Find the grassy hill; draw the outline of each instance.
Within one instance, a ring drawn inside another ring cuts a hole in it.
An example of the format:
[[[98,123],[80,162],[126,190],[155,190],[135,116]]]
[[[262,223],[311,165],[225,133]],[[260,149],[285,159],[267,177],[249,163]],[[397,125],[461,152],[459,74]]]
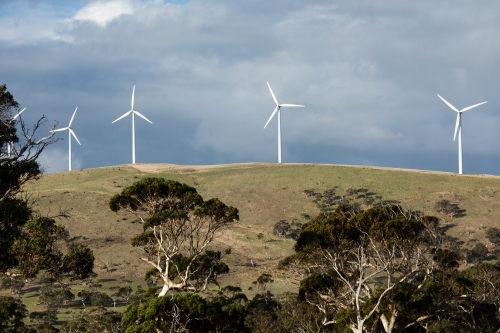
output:
[[[110,285],[116,285],[129,280],[134,284],[143,283],[144,272],[149,268],[139,259],[140,253],[130,245],[130,238],[142,228],[140,224],[134,223],[134,216],[124,213],[114,214],[108,207],[109,197],[143,177],[154,176],[176,180],[194,186],[205,199],[217,197],[225,203],[240,209],[240,222],[217,239],[216,246],[222,248],[231,248],[232,253],[225,258],[232,272],[220,282],[224,284],[240,285],[245,292],[262,272],[272,273],[276,282],[272,287],[273,293],[297,288],[282,273],[275,271],[278,261],[292,253],[293,241],[276,237],[272,234],[274,224],[280,220],[301,219],[301,212],[314,216],[319,212],[314,203],[302,192],[306,189],[313,189],[320,192],[335,186],[339,187],[338,193],[342,193],[349,188],[366,188],[386,199],[398,199],[404,207],[421,210],[428,214],[439,216],[444,224],[449,224],[448,234],[467,243],[471,238],[485,242],[484,230],[488,227],[499,226],[500,208],[500,177],[473,175],[460,175],[435,172],[344,166],[301,164],[263,164],[257,163],[213,166],[189,166],[136,164],[83,170],[44,175],[41,179],[30,186],[29,190],[35,200],[35,207],[41,215],[56,215],[60,209],[68,211],[71,217],[57,222],[66,226],[76,241],[86,244],[93,249],[96,259],[96,271],[100,280]],[[448,215],[434,213],[434,204],[441,199],[446,199],[466,210],[464,217],[451,219]],[[257,266],[250,264],[251,259]]]

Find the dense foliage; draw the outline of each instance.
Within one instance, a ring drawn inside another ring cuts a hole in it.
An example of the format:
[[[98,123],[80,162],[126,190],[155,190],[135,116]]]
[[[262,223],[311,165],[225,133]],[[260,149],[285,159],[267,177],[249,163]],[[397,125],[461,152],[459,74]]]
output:
[[[500,328],[498,293],[499,266],[482,263],[462,271],[457,270],[460,253],[448,250],[443,242],[443,231],[439,228],[438,219],[394,205],[381,205],[363,210],[348,204],[339,204],[334,210],[323,213],[303,226],[295,247],[296,254],[280,262],[282,268],[300,270],[309,277],[301,281],[297,302],[315,306],[316,316],[322,318],[320,331],[351,332],[494,332]]]
[[[160,331],[165,332],[197,332],[201,333],[216,332],[244,332],[244,323],[246,312],[245,307],[233,298],[223,296],[211,298],[203,298],[196,294],[190,293],[181,293],[158,298],[154,297],[150,297],[140,304],[136,303],[130,306],[124,314],[122,323],[125,332],[130,333],[141,332],[145,333],[150,332],[152,333]]]

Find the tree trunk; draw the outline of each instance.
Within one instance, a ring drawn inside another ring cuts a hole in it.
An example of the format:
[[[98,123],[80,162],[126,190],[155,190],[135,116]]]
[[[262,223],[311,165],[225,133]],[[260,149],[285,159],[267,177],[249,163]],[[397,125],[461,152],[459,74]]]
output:
[[[357,325],[353,324],[351,325],[351,329],[353,332],[354,333],[363,333],[364,320],[360,320],[358,319]]]
[[[170,288],[169,288],[168,284],[165,283],[161,291],[158,296],[158,297],[162,297],[165,296],[167,292],[168,292]]]
[[[397,316],[397,311],[393,310],[395,311],[391,311],[391,316],[389,321],[383,313],[380,317],[382,324],[386,333],[392,333],[394,329],[395,323]]]
[[[163,288],[162,289],[158,296],[158,297],[162,297],[165,296],[170,289],[183,289],[186,285],[186,284],[182,282],[178,283],[175,283],[170,280],[163,278],[164,282]]]

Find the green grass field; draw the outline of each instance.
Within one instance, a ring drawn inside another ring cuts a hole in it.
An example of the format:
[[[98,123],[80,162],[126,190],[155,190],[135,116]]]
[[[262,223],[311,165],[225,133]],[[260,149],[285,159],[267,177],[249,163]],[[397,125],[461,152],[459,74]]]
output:
[[[109,210],[108,203],[111,196],[143,177],[152,176],[176,180],[194,186],[205,199],[217,197],[225,203],[240,209],[240,221],[219,237],[214,245],[219,248],[231,248],[232,253],[224,259],[232,271],[221,279],[223,285],[228,284],[240,286],[250,296],[254,293],[248,290],[254,280],[264,272],[271,273],[276,280],[270,289],[275,293],[297,290],[293,278],[277,270],[277,262],[292,253],[294,241],[275,237],[272,233],[274,224],[280,220],[301,219],[301,212],[314,216],[318,214],[318,210],[310,198],[302,192],[306,189],[313,189],[319,192],[338,185],[340,194],[349,188],[365,188],[387,199],[399,199],[403,207],[420,210],[427,214],[439,216],[444,224],[449,224],[448,234],[466,243],[473,238],[486,244],[484,231],[488,227],[499,226],[500,208],[500,177],[450,174],[446,173],[361,167],[303,164],[255,164],[214,165],[210,167],[138,164],[90,169],[45,175],[28,187],[38,213],[51,216],[58,214],[60,210],[67,211],[72,217],[58,220],[59,224],[65,225],[74,239],[89,246],[96,257],[95,270],[98,275],[97,281],[103,284],[102,291],[110,293],[110,287],[128,283],[144,285],[143,276],[148,267],[139,259],[140,253],[130,245],[130,238],[142,229],[140,224],[134,223],[135,217],[124,212],[117,214]],[[452,219],[448,216],[434,212],[434,204],[441,199],[446,199],[466,210],[464,217]]]

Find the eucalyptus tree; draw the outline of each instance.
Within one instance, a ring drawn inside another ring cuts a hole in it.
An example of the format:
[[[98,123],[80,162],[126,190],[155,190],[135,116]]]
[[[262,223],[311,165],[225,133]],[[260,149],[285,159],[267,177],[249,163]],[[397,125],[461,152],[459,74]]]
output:
[[[116,212],[123,209],[127,210],[135,214],[143,227],[143,231],[132,238],[132,245],[142,250],[145,255],[140,259],[152,266],[146,277],[155,277],[163,282],[163,287],[158,296],[165,296],[169,290],[183,290],[198,291],[206,289],[208,283],[216,282],[217,275],[228,272],[228,266],[221,262],[221,252],[208,249],[216,235],[239,219],[238,211],[235,207],[228,206],[216,198],[205,201],[197,192],[195,188],[179,182],[160,178],[143,178],[112,197],[109,203],[110,209]]]
[[[300,283],[299,299],[315,305],[323,317],[322,324],[347,327],[354,333],[365,332],[367,326],[376,325],[377,320],[381,322],[386,332],[392,332],[397,322],[398,310],[393,303],[392,312],[381,311],[381,305],[390,291],[401,283],[410,282],[425,275],[433,264],[432,251],[436,245],[434,235],[438,222],[437,218],[425,216],[418,212],[406,210],[396,205],[390,205],[373,208],[363,211],[353,210],[351,206],[340,205],[332,213],[320,215],[303,226],[295,247],[295,254],[283,260],[280,264],[282,268],[297,268],[310,275]]]

